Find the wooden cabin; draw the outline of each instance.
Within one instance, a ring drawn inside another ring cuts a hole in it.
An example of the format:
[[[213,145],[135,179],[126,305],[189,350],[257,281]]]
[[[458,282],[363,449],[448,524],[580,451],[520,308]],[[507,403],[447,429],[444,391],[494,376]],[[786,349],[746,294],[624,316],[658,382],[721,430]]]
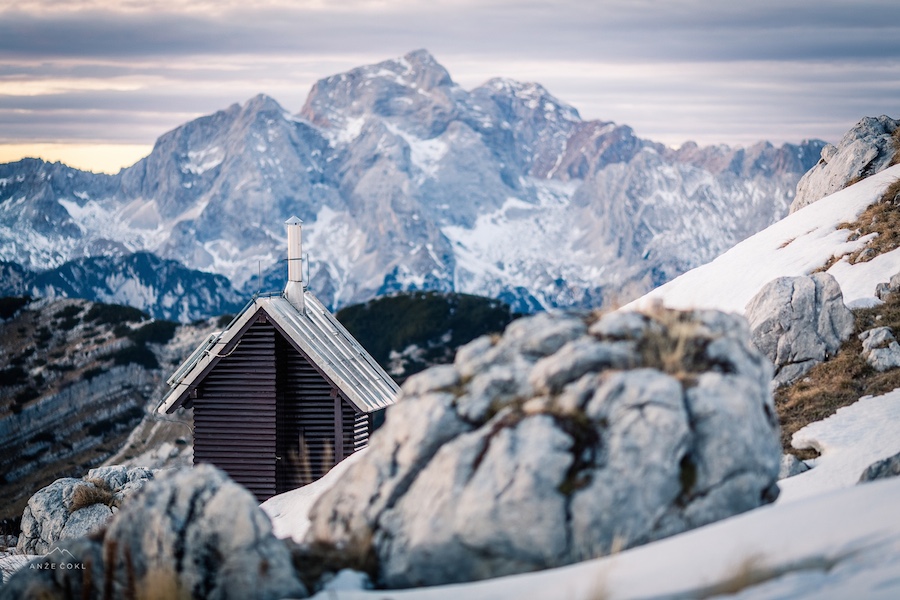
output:
[[[210,336],[168,380],[171,389],[157,411],[166,415],[180,408],[193,408],[194,430],[194,463],[213,463],[255,494],[260,501],[321,478],[333,465],[367,445],[372,426],[372,415],[393,403],[399,390],[396,384],[315,296],[303,286],[299,218],[288,220],[288,282],[283,293],[254,297],[225,331]]]

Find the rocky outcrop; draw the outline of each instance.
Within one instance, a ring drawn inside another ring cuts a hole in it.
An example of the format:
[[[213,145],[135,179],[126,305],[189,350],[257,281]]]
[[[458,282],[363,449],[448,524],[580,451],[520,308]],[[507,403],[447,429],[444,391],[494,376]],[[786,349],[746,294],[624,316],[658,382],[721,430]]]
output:
[[[84,478],[63,478],[38,491],[29,500],[22,517],[21,532],[17,545],[17,552],[24,554],[46,554],[57,541],[80,537],[101,529],[124,501],[153,477],[153,473],[145,468],[103,467],[90,470]]]
[[[785,454],[782,457],[778,479],[780,480],[794,476],[809,470],[810,467],[804,462],[800,460],[795,456],[791,454]]]
[[[858,336],[862,343],[862,355],[866,362],[876,370],[882,372],[894,368],[900,367],[900,346],[894,336],[890,327],[878,327],[863,332]]]
[[[893,134],[900,125],[900,121],[884,116],[876,118],[866,117],[858,122],[855,127],[845,134],[836,147],[830,144],[822,148],[820,161],[802,177],[797,186],[797,192],[789,210],[792,213],[822,198],[842,189],[851,183],[879,172],[889,166],[898,148]]]
[[[94,537],[61,542],[53,553],[40,559],[40,564],[52,565],[63,562],[81,567],[21,569],[0,591],[1,600],[24,597],[26,589],[31,597],[54,598],[74,597],[83,598],[136,597],[135,590],[152,590],[158,597],[227,598],[303,598],[308,593],[294,572],[290,552],[283,542],[273,536],[270,522],[250,493],[209,464],[167,473],[149,484],[121,510],[106,530]]]
[[[900,272],[891,277],[889,281],[877,284],[876,289],[876,297],[884,302],[888,295],[896,293],[900,290]]]
[[[400,401],[388,411],[385,425],[372,436],[369,451],[313,506],[308,544],[314,548],[331,548],[365,554],[382,586],[403,587],[472,580],[557,566],[658,539],[747,510],[774,499],[781,455],[770,389],[771,364],[749,345],[749,330],[741,317],[710,311],[683,313],[658,309],[651,314],[613,313],[601,318],[543,314],[513,322],[501,337],[481,337],[460,349],[453,365],[434,367],[406,381]]]
[[[772,361],[775,367],[774,384],[780,386],[795,381],[815,365],[834,355],[854,331],[854,315],[844,304],[841,289],[834,277],[827,273],[815,273],[809,276],[783,277],[775,279],[761,289],[748,303],[745,312],[750,325],[753,344]]]
[[[861,475],[859,481],[860,483],[870,481],[900,476],[900,453],[878,461],[869,466]]]

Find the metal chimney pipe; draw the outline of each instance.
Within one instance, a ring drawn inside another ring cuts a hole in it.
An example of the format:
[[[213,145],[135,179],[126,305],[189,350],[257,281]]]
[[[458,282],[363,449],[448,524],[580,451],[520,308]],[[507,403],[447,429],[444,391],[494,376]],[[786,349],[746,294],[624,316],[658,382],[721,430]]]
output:
[[[302,274],[302,221],[297,216],[293,216],[285,222],[287,229],[288,253],[287,257],[288,263],[288,278],[284,294],[287,300],[301,313],[305,313],[304,290]]]

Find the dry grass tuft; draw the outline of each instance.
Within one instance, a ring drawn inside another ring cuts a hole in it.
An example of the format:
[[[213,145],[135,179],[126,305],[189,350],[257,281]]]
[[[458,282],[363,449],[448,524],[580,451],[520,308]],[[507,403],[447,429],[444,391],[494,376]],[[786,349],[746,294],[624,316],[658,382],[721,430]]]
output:
[[[780,578],[788,574],[809,571],[828,572],[852,553],[847,553],[835,556],[813,556],[784,564],[767,566],[761,555],[752,555],[742,561],[736,566],[731,574],[720,582],[701,590],[697,590],[691,597],[706,598],[735,595],[755,586]]]
[[[97,504],[102,504],[112,507],[114,504],[114,496],[107,486],[102,488],[89,484],[77,487],[73,492],[72,500],[69,509],[70,514],[80,509]]]
[[[878,326],[888,326],[900,334],[900,294],[890,294],[882,306],[855,310],[856,320],[856,331],[832,359],[817,365],[804,377],[793,384],[777,389],[774,395],[776,408],[781,424],[783,449],[803,459],[812,458],[817,454],[812,450],[797,451],[791,447],[790,442],[792,435],[807,424],[821,420],[833,414],[841,407],[850,405],[865,395],[879,395],[900,387],[900,368],[880,373],[869,366],[861,356],[862,345],[858,338],[859,333]]]
[[[661,304],[650,307],[642,313],[651,320],[651,325],[639,343],[638,350],[641,357],[641,366],[660,370],[676,378],[687,386],[693,385],[696,374],[715,369],[716,365],[709,364],[705,356],[705,350],[710,340],[700,334],[700,327],[693,313],[665,308]]]
[[[756,554],[743,560],[729,577],[714,586],[706,593],[699,596],[705,598],[722,595],[733,595],[754,586],[777,577],[778,572],[765,568],[761,557]]]
[[[345,546],[339,547],[329,543],[316,541],[308,545],[300,545],[289,539],[285,541],[291,551],[294,568],[298,576],[307,588],[312,590],[327,572],[336,573],[343,569],[351,569],[362,572],[367,573],[372,581],[377,580],[378,562],[373,545],[373,537],[371,532],[367,532],[358,536]]]
[[[849,255],[849,263],[854,264],[862,262],[867,262],[880,255],[891,251],[900,247],[900,178],[887,188],[878,202],[871,205],[853,223],[843,223],[837,228],[853,231],[851,239],[855,239],[872,234],[877,234],[864,247]],[[844,256],[833,256],[821,267],[813,272],[825,272]]]
[[[128,596],[141,600],[186,600],[192,597],[190,591],[183,586],[178,577],[173,571],[154,568],[149,571],[140,581],[136,588],[134,596]]]

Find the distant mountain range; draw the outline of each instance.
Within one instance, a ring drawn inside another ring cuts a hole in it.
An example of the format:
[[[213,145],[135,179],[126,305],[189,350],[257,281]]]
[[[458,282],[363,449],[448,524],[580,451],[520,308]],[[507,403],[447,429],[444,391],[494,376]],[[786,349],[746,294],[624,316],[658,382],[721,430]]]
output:
[[[677,150],[637,137],[629,126],[584,119],[538,84],[495,78],[469,92],[458,86],[428,52],[422,50],[324,79],[314,85],[301,112],[292,114],[264,95],[190,122],[160,137],[149,156],[112,177],[31,159],[0,166],[0,256],[29,294],[70,295],[132,303],[159,316],[188,320],[211,314],[261,288],[280,287],[284,277],[285,219],[294,214],[302,217],[312,290],[333,308],[394,291],[429,289],[470,293],[502,299],[519,312],[552,307],[591,307],[630,299],[706,261],[787,214],[799,178],[818,161],[824,142],[816,140],[776,147],[764,142],[748,148],[686,144]],[[127,266],[147,259],[167,268],[145,271]],[[65,275],[75,260],[80,282]]]

